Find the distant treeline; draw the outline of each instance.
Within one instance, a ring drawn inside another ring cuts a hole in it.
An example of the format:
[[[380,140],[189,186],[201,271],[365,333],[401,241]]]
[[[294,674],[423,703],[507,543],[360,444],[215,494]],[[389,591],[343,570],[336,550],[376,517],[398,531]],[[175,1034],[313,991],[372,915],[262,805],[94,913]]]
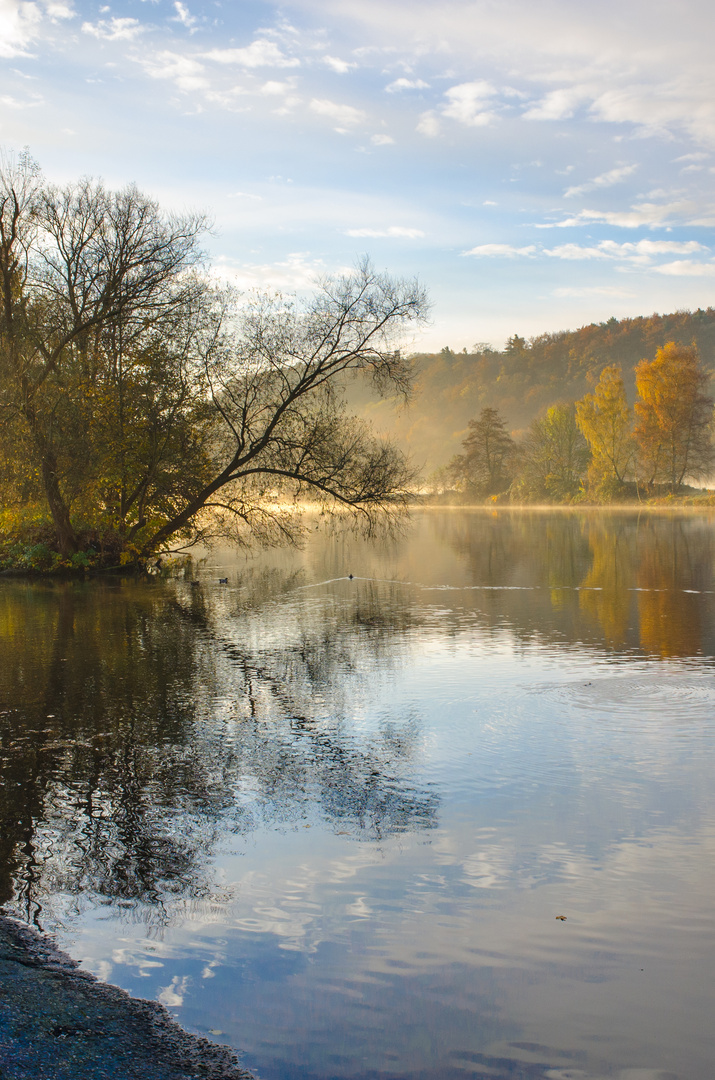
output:
[[[431,491],[464,495],[470,500],[507,498],[513,502],[610,502],[634,499],[682,496],[692,483],[710,477],[715,461],[713,399],[705,392],[711,376],[703,367],[696,347],[668,343],[657,350],[654,359],[641,359],[634,371],[636,398],[632,408],[627,398],[623,369],[615,363],[604,367],[592,391],[575,401],[557,403],[548,407],[544,415],[533,420],[526,434],[515,441],[497,409],[486,405],[470,423],[460,453],[445,467],[433,474]]]
[[[658,349],[670,341],[682,346],[696,345],[704,371],[711,375],[715,369],[715,307],[703,310],[608,321],[576,330],[542,334],[527,340],[514,333],[502,352],[484,344],[476,344],[471,352],[454,353],[448,346],[435,354],[419,354],[413,357],[416,369],[415,392],[409,407],[394,414],[394,403],[372,399],[363,384],[350,387],[350,403],[379,430],[392,432],[427,473],[448,463],[459,450],[470,422],[485,406],[493,407],[502,415],[509,430],[517,439],[525,435],[534,420],[545,415],[547,408],[558,402],[577,400],[594,387],[604,367],[615,364],[622,368],[627,399],[632,405],[636,397],[634,368],[643,358],[652,360]]]

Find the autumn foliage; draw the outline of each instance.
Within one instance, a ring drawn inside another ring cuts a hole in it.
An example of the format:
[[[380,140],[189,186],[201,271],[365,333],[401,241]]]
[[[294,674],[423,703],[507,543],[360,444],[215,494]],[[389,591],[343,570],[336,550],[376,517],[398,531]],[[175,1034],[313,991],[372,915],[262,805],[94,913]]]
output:
[[[699,478],[707,475],[713,463],[712,429],[713,401],[704,393],[708,380],[701,366],[695,347],[683,347],[670,342],[657,351],[653,361],[643,360],[635,368],[638,397],[635,404],[636,424],[634,433],[645,478],[650,483],[660,481],[676,491],[686,477]]]
[[[300,534],[300,508],[308,499],[325,514],[338,509],[369,527],[407,500],[412,473],[401,451],[349,412],[341,389],[347,375],[365,376],[380,393],[405,394],[410,385],[411,367],[399,350],[401,332],[424,317],[428,302],[419,282],[395,280],[363,260],[352,272],[319,282],[314,297],[302,303],[278,294],[238,297],[207,272],[200,240],[207,226],[202,216],[169,214],[132,186],[115,192],[90,179],[57,188],[47,183],[33,159],[23,153],[17,161],[0,157],[0,569],[144,564],[162,554],[212,539],[275,542]]]
[[[617,365],[608,365],[603,371],[594,391],[575,403],[578,424],[591,449],[592,458],[589,470],[592,485],[597,486],[612,477],[620,484],[624,483],[635,451],[632,434],[632,411],[628,405],[622,371]]]
[[[525,438],[504,459],[499,485],[517,501],[570,501],[588,499],[599,502],[679,492],[688,481],[707,479],[715,462],[713,439],[713,400],[705,394],[709,378],[701,365],[697,348],[669,342],[657,350],[654,360],[643,359],[635,368],[636,399],[633,408],[629,405],[624,374],[619,364],[605,365],[593,389],[573,404],[561,403],[550,407],[542,418],[533,422]],[[486,427],[506,435],[504,422],[496,409],[483,409],[479,421],[471,421],[464,454],[455,458],[449,469],[464,489],[487,493],[495,487],[485,482],[489,474],[488,441],[474,437]],[[511,476],[506,478],[504,466],[511,467]]]

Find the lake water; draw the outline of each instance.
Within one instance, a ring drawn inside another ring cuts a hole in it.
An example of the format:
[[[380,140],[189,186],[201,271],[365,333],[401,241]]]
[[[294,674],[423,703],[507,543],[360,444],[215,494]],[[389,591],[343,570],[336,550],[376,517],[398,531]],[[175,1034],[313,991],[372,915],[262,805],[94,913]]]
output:
[[[0,583],[0,903],[52,932],[87,968],[138,996],[160,998],[186,1027],[243,1050],[243,1063],[264,1080],[515,1078],[519,1080],[712,1080],[715,1063],[715,519],[695,514],[423,510],[404,535],[378,544],[315,530],[304,550],[256,557],[217,552],[182,580]]]

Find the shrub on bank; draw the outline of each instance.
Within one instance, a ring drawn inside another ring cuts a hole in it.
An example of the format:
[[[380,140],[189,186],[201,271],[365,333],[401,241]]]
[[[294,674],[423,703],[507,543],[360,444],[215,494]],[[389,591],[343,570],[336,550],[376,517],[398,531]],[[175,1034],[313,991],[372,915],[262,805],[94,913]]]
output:
[[[120,537],[113,533],[99,535],[96,529],[77,524],[78,550],[68,556],[64,556],[57,550],[55,529],[52,520],[38,508],[30,506],[20,509],[0,512],[0,573],[61,574],[80,574],[93,570],[107,569],[118,566],[123,545]]]

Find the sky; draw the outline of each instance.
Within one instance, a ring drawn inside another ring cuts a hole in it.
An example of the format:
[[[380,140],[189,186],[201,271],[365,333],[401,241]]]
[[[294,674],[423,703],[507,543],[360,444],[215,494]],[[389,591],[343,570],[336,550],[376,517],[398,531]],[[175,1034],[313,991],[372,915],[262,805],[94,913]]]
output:
[[[63,183],[91,174],[115,188],[133,182],[168,209],[205,211],[213,223],[207,245],[215,272],[243,287],[306,293],[321,275],[345,271],[367,253],[378,269],[422,280],[433,302],[430,323],[409,343],[416,349],[461,349],[485,342],[499,348],[514,332],[526,337],[609,319],[709,306],[715,298],[715,69],[711,58],[715,8],[708,0],[600,0],[338,0],[211,2],[191,0],[128,0],[110,4],[75,0],[0,0],[0,145],[12,153],[27,145],[51,181]]]

